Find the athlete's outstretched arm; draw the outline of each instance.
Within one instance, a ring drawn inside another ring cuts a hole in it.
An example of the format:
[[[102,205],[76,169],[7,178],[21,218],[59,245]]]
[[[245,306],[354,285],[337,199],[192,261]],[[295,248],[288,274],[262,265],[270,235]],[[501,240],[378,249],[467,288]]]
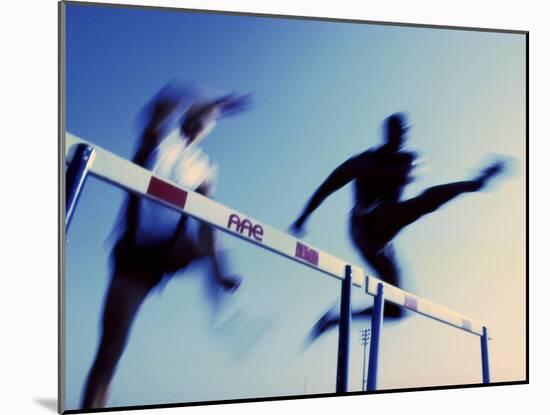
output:
[[[214,282],[225,289],[227,291],[232,291],[237,289],[241,282],[240,278],[236,276],[229,276],[227,275],[218,251],[217,242],[214,228],[212,226],[201,221],[199,228],[199,248],[202,254],[210,259],[213,267],[213,272]],[[197,190],[197,192],[207,197],[211,197],[213,192],[212,190],[213,186],[212,183],[204,182]]]
[[[351,158],[342,164],[333,171],[314,193],[300,216],[291,226],[292,233],[301,234],[303,226],[311,213],[316,210],[327,197],[344,186],[355,178],[355,158]]]

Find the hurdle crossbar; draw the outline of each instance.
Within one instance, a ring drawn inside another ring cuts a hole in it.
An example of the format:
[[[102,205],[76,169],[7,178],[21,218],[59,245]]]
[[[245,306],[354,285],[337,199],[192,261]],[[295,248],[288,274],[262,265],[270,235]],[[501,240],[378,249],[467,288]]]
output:
[[[373,320],[373,338],[370,349],[368,390],[375,390],[379,346],[382,323],[383,303],[387,300],[421,315],[481,337],[483,383],[489,383],[488,330],[486,326],[462,315],[370,276],[365,276],[362,268],[329,254],[310,244],[278,230],[251,217],[179,185],[73,134],[65,132],[65,151],[68,176],[72,170],[79,180],[67,177],[67,208],[72,216],[88,173],[125,190],[156,201],[172,209],[214,226],[218,229],[336,278],[342,281],[341,316],[351,316],[350,285],[362,288],[376,299]],[[337,393],[347,392],[347,361],[349,357],[349,334],[350,318],[341,318],[339,329],[340,334],[337,371]]]

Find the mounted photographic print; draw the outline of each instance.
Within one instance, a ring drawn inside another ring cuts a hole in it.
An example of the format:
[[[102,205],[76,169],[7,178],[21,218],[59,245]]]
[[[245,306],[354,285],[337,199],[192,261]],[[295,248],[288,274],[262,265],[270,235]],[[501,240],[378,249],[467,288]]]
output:
[[[481,29],[74,2],[60,2],[60,285],[59,410],[64,413],[317,397],[399,391],[527,383],[527,87],[528,32]]]

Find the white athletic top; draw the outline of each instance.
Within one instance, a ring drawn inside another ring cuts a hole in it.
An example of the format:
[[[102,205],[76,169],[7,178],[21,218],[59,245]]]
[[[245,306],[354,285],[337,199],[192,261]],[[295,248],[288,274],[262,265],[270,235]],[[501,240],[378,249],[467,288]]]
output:
[[[157,175],[167,179],[190,190],[195,190],[203,183],[213,184],[217,175],[217,165],[211,162],[209,158],[198,145],[184,141],[180,134],[178,128],[164,138],[146,161],[145,167]],[[164,242],[173,237],[181,217],[179,213],[148,199],[141,199],[138,216],[139,218],[136,244],[148,246]],[[191,233],[196,234],[196,229],[190,229]]]
[[[160,142],[160,143],[145,163],[145,167],[160,176],[170,180],[190,190],[196,190],[202,183],[211,182],[215,179],[216,175],[217,166],[210,162],[209,158],[198,145],[184,141],[179,133],[179,129],[176,129]]]

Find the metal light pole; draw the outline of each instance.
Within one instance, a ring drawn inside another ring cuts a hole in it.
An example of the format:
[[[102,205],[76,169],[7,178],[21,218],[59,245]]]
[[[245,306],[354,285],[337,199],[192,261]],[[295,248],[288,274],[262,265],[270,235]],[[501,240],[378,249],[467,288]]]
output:
[[[364,352],[363,368],[362,381],[362,391],[366,391],[366,376],[365,378],[366,370],[366,349],[370,339],[370,329],[366,328],[368,329],[362,329],[360,332],[360,339],[362,346],[363,344]]]

